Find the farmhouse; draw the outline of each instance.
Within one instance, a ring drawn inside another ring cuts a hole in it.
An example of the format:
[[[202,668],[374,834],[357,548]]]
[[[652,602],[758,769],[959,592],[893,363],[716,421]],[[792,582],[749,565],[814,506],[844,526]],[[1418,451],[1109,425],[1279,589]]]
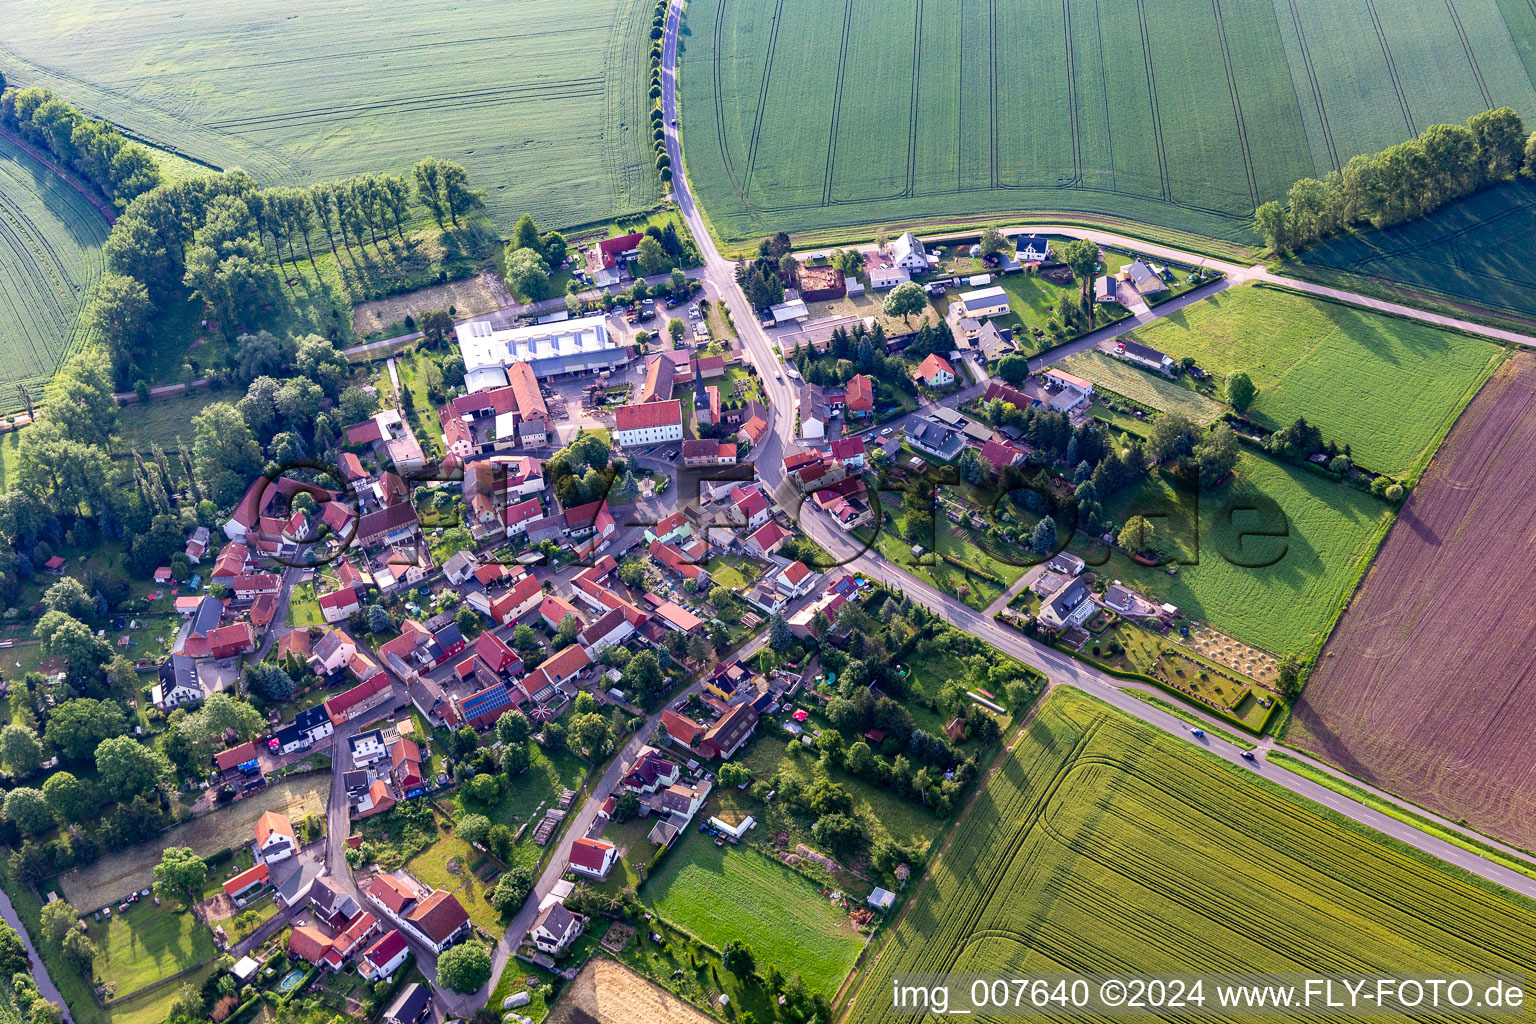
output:
[[[255,824],[254,828],[257,856],[267,865],[285,860],[297,853],[297,840],[291,821],[286,815],[273,811],[267,811],[262,814]]]
[[[891,259],[895,266],[912,274],[926,273],[929,267],[929,260],[923,242],[910,232],[906,232],[890,243]]]
[[[638,246],[645,236],[639,232],[603,239],[586,252],[584,258],[585,267],[594,284],[601,289],[619,283],[629,276],[629,263],[638,255]]]
[[[581,932],[582,920],[566,908],[562,902],[551,901],[540,910],[529,931],[529,938],[537,949],[549,954],[555,954],[565,949]]]
[[[990,287],[961,293],[958,299],[959,312],[961,316],[973,318],[1004,316],[1010,312],[1009,294],[1001,286]]]
[[[610,371],[628,365],[633,350],[608,332],[606,317],[597,315],[548,324],[498,329],[484,319],[456,325],[455,332],[466,370],[464,380],[469,392],[509,385],[508,368],[516,362],[527,363],[535,378],[540,379]]]
[[[865,269],[869,277],[871,290],[891,289],[910,280],[910,273],[904,268],[897,266],[893,258],[887,253],[882,251],[869,254],[866,258]]]
[[[621,448],[639,447],[682,440],[683,434],[681,403],[676,400],[618,407],[615,413],[616,426],[615,441]]]

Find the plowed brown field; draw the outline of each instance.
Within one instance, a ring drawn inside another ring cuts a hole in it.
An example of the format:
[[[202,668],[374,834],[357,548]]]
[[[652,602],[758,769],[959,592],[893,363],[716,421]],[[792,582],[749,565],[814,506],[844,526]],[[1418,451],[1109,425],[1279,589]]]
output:
[[[1346,611],[1295,711],[1288,740],[1371,782],[1442,814],[1529,849],[1536,843],[1536,556],[1536,356],[1522,353],[1499,370],[1467,409],[1406,503],[1351,607]]]

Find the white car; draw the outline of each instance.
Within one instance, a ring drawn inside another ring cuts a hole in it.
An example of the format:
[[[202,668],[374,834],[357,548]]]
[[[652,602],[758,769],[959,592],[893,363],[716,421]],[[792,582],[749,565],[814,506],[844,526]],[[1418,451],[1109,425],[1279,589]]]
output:
[[[892,433],[892,428],[888,427],[882,428],[879,432],[879,436],[883,437],[888,436]]]

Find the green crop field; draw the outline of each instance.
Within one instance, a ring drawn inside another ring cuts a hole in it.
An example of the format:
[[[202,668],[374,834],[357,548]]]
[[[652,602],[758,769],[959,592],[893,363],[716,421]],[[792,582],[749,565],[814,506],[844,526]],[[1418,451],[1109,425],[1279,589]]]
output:
[[[362,8],[342,0],[305,3],[149,0],[126,6],[83,0],[26,0],[7,5],[0,67],[13,83],[46,85],[85,109],[155,143],[219,167],[243,167],[264,184],[300,183],[368,171],[406,170],[423,155],[441,156],[463,162],[503,230],[525,209],[550,226],[592,222],[650,207],[660,195],[645,117],[648,38],[653,5],[639,0],[526,0],[511,10],[437,0],[410,3],[388,0]]]
[[[42,398],[42,386],[81,338],[78,314],[102,270],[101,246],[109,227],[101,214],[36,160],[6,139],[0,137],[0,367],[0,409],[20,408],[15,386],[31,385],[35,401]]]
[[[901,1021],[891,1008],[891,978],[897,973],[969,973],[1024,977],[1111,969],[1129,974],[1242,972],[1374,974],[1524,971],[1536,956],[1535,905],[1358,826],[1178,739],[1149,728],[1073,690],[1057,690],[989,782],[854,991],[842,1019],[857,1024]]]
[[[690,177],[718,232],[731,240],[782,229],[808,231],[860,224],[1023,210],[1078,211],[1134,219],[1236,241],[1253,241],[1247,218],[1258,203],[1282,195],[1297,178],[1333,170],[1356,153],[1377,151],[1439,121],[1455,120],[1502,103],[1536,116],[1536,12],[1523,3],[1469,0],[1446,5],[1397,0],[1340,6],[1328,0],[1227,3],[1193,0],[1039,4],[1018,0],[891,4],[875,0],[801,0],[795,4],[697,0],[688,7],[681,65],[682,113]]]
[[[665,919],[719,949],[734,938],[751,945],[761,972],[774,965],[787,977],[799,973],[809,988],[831,997],[858,956],[864,941],[844,911],[830,903],[813,882],[746,846],[715,847],[709,839],[691,828],[664,860],[661,869],[647,881],[641,897]]]
[[[1209,424],[1220,418],[1227,410],[1223,404],[1153,373],[1145,372],[1126,362],[1095,350],[1090,350],[1069,357],[1061,364],[1061,368],[1086,379],[1104,389],[1156,410],[1182,415],[1199,424]]]
[[[1394,518],[1388,506],[1367,494],[1303,469],[1244,452],[1233,477],[1217,491],[1195,495],[1175,489],[1164,476],[1152,477],[1106,502],[1105,514],[1119,524],[1140,513],[1154,524],[1154,544],[1178,570],[1170,577],[1165,567],[1146,567],[1116,553],[1098,571],[1101,576],[1122,579],[1147,596],[1176,605],[1184,616],[1203,621],[1272,653],[1305,655],[1319,648]],[[1071,548],[1093,560],[1095,548],[1079,534]]]
[[[1220,379],[1240,369],[1249,373],[1259,394],[1248,414],[1255,423],[1274,430],[1303,416],[1337,444],[1350,443],[1353,459],[1366,469],[1399,477],[1414,477],[1423,469],[1438,442],[1494,366],[1501,350],[1490,343],[1451,331],[1273,289],[1248,287],[1220,292],[1133,333],[1132,338],[1175,357],[1191,356]]]
[[[1419,219],[1381,231],[1345,235],[1302,253],[1297,271],[1320,269],[1341,271],[1397,285],[1451,303],[1470,303],[1529,320],[1536,317],[1536,265],[1527,256],[1529,239],[1536,235],[1536,182],[1524,178],[1483,192]]]

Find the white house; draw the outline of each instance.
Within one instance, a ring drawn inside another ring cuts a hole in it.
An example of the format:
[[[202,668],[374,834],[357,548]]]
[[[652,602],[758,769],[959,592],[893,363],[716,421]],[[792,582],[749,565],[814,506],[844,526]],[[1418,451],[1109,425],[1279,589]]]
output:
[[[1010,312],[1009,298],[1006,290],[999,286],[994,286],[961,293],[958,299],[962,316],[973,318],[1003,316]]]
[[[480,567],[478,561],[472,553],[467,551],[459,551],[448,558],[443,564],[443,572],[449,582],[456,586],[462,585]]]
[[[866,258],[865,269],[870,281],[870,289],[875,290],[891,289],[910,280],[910,272],[897,266],[889,254],[882,252],[874,252]]]
[[[538,949],[546,953],[555,954],[566,948],[581,933],[581,919],[566,908],[563,903],[552,901],[541,909],[529,931],[529,938]]]
[[[802,597],[812,592],[820,576],[800,561],[795,561],[786,566],[774,579],[776,588],[789,597]]]
[[[338,630],[329,630],[319,641],[314,644],[309,660],[312,669],[319,675],[328,675],[347,665],[356,652],[356,646],[350,637]]]
[[[287,859],[295,854],[298,846],[292,823],[286,815],[273,811],[266,811],[259,817],[254,826],[257,853],[264,863],[271,864]]]
[[[380,729],[350,737],[349,742],[352,759],[355,766],[361,768],[371,766],[389,755]]]
[[[616,424],[615,439],[620,446],[626,448],[660,444],[683,439],[682,411],[680,400],[622,406],[617,409],[615,415]]]
[[[600,880],[605,878],[617,857],[617,847],[610,842],[582,837],[574,840],[569,859],[569,868],[575,873]]]
[[[1051,247],[1048,239],[1040,235],[1021,235],[1016,238],[1016,258],[1020,264],[1044,263],[1051,258]]]
[[[927,386],[936,388],[950,385],[955,381],[955,375],[952,366],[944,359],[935,353],[930,353],[922,362],[914,372],[914,377]]]
[[[890,252],[894,265],[910,273],[926,273],[929,265],[925,248],[920,239],[910,232],[906,232],[891,243]]]

